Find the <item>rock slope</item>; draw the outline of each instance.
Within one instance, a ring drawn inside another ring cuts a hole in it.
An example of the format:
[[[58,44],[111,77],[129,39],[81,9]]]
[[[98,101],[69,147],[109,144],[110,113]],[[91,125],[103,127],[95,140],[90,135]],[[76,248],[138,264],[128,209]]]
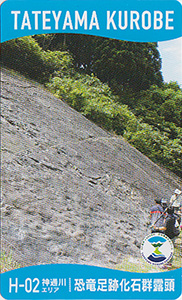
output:
[[[140,256],[140,243],[149,231],[146,224],[149,210],[155,197],[162,197],[169,199],[174,189],[180,186],[180,180],[155,164],[126,142],[123,138],[115,136],[101,129],[36,83],[3,69],[1,69],[1,87],[2,155],[2,246],[11,247],[17,260],[25,265],[29,265],[49,263],[75,263],[111,267],[120,262],[125,255]]]

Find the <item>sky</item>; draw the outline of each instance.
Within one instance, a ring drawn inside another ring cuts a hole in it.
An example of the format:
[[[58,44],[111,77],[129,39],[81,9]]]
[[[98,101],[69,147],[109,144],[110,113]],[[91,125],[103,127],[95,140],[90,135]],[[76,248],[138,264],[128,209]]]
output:
[[[163,78],[165,82],[173,81],[177,81],[180,86],[182,87],[182,37],[177,39],[158,43],[158,49],[160,53],[160,55],[162,59],[162,72]],[[4,0],[0,0],[0,3],[4,2]],[[182,3],[182,0],[178,0],[178,1]]]
[[[169,41],[161,42],[158,43],[159,48],[158,49],[161,55],[162,61],[162,72],[163,78],[165,82],[173,81],[177,81],[180,86],[182,87],[182,37],[177,39]],[[182,3],[182,0],[177,0],[181,3]]]
[[[163,78],[165,82],[173,81],[177,81],[180,86],[182,87],[182,38],[180,38],[173,40],[169,41],[161,42],[158,43],[158,49],[160,53],[162,60],[162,72]]]
[[[160,53],[162,60],[162,72],[163,78],[165,82],[173,81],[177,81],[180,86],[182,87],[182,37],[177,39],[169,41],[161,42],[158,43],[158,49]],[[182,3],[182,0],[177,0],[181,3]]]

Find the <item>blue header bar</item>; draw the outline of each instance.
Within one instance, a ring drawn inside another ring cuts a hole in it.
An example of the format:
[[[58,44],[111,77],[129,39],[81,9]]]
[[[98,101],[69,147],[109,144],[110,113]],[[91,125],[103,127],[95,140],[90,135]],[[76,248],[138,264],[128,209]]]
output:
[[[130,0],[126,1],[122,0],[100,0],[102,1],[94,0],[50,0],[34,0],[30,1],[24,0],[7,0],[1,6],[1,42],[24,36],[47,33],[65,33],[86,34],[111,38],[122,40],[144,42],[154,42],[174,39],[182,36],[182,6],[177,0],[151,0]]]

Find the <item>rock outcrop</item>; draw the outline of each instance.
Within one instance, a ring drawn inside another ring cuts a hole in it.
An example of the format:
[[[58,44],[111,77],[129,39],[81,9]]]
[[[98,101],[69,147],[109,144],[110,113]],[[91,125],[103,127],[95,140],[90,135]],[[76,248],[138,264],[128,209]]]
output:
[[[175,188],[179,187],[180,180],[169,172],[159,167],[130,145],[122,138],[111,134],[98,127],[66,104],[55,97],[44,88],[36,83],[3,69],[1,73],[1,95],[2,103],[1,110],[2,132],[2,244],[12,248],[17,260],[27,265],[51,263],[76,263],[100,266],[111,267],[120,262],[123,256],[127,255],[140,256],[139,248],[142,240],[149,231],[146,224],[149,210],[155,197],[162,197],[169,199]]]

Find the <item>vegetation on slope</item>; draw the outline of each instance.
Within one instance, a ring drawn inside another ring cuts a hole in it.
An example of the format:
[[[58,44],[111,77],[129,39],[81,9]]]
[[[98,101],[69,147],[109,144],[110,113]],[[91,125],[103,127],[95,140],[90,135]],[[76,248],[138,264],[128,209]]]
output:
[[[45,84],[53,93],[61,99],[66,100],[71,106],[102,127],[124,137],[139,150],[155,162],[162,164],[180,176],[182,175],[181,157],[182,151],[182,143],[181,139],[182,133],[181,125],[182,113],[182,92],[177,83],[172,83],[166,84],[161,81],[159,72],[160,68],[160,60],[155,45],[144,43],[144,45],[125,44],[128,53],[127,60],[129,60],[129,53],[137,66],[142,61],[142,57],[133,59],[133,55],[136,51],[136,56],[142,53],[146,53],[146,67],[150,64],[150,72],[154,72],[154,78],[153,83],[148,81],[146,87],[149,89],[139,90],[139,85],[132,90],[131,87],[132,82],[122,80],[119,85],[119,76],[117,75],[114,81],[110,80],[110,86],[106,82],[104,83],[93,74],[91,72],[96,62],[90,62],[89,74],[85,74],[88,68],[83,66],[83,59],[78,63],[75,52],[71,54],[67,51],[51,51],[49,46],[46,51],[41,48],[42,37],[38,39],[40,46],[33,37],[24,37],[7,42],[2,45],[2,60],[3,64],[18,71],[27,76],[40,82]],[[114,49],[113,58],[108,60],[114,67],[118,58],[121,64],[124,44],[113,43],[112,40],[102,41],[94,41],[97,45],[95,52],[102,48],[102,59],[96,56],[99,66],[105,68],[103,60],[108,61],[107,54],[111,49],[111,44]],[[51,45],[50,38],[47,34],[43,36],[46,41],[46,45]],[[137,69],[132,71],[135,72],[135,79],[137,75]],[[104,71],[109,72],[112,67],[111,65],[109,69]],[[127,68],[124,68],[125,72],[130,72]],[[151,61],[149,58],[149,53],[151,56]]]
[[[45,50],[54,50],[69,51],[74,59],[74,66],[76,70],[80,72],[80,70],[89,75],[93,74],[103,82],[108,84],[116,94],[121,95],[123,91],[130,90],[134,92],[148,89],[153,84],[161,86],[162,82],[162,75],[160,71],[161,67],[161,61],[156,43],[142,43],[123,41],[98,37],[94,36],[69,34],[52,34],[48,35],[39,35],[35,37],[41,47]]]

